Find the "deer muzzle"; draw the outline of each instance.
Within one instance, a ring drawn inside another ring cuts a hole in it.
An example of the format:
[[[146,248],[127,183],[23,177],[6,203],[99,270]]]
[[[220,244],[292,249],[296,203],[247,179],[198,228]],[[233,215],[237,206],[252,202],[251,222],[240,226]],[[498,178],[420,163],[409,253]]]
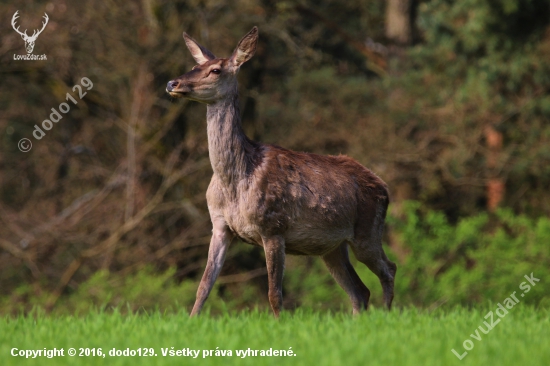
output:
[[[181,82],[177,80],[172,80],[167,83],[167,86],[166,91],[173,97],[174,97],[178,98],[183,97],[187,94],[192,91],[192,88],[188,85],[184,84]]]

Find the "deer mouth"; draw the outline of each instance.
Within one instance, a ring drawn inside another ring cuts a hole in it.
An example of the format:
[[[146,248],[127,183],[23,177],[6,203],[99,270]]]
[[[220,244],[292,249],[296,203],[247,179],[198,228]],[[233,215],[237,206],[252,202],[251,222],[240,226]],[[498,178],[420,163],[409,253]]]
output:
[[[177,98],[181,98],[185,96],[186,92],[173,91],[169,91],[167,88],[166,90],[171,97]]]
[[[193,90],[190,86],[181,83],[181,82],[173,80],[167,83],[166,92],[171,96],[176,98],[180,98],[183,97]]]

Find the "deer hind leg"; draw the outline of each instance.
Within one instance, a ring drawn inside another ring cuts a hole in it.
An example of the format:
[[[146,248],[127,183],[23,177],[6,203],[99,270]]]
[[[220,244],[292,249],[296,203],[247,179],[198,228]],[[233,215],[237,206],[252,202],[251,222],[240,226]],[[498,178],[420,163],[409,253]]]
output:
[[[397,266],[387,258],[385,254],[382,250],[379,256],[375,256],[366,258],[362,258],[358,257],[359,260],[366,265],[374,273],[378,276],[383,289],[384,303],[389,311],[390,310],[394,296],[394,280]]]
[[[379,279],[383,290],[384,298],[384,302],[389,311],[390,308],[394,297],[394,280],[397,268],[396,264],[392,262],[388,259],[380,245],[379,250],[366,250],[364,248],[373,244],[369,242],[366,246],[364,243],[357,243],[351,247],[358,260],[365,264]]]
[[[382,238],[384,223],[384,215],[379,214],[374,217],[374,225],[364,225],[359,228],[357,228],[355,238],[351,245],[353,251],[357,259],[368,267],[379,279],[383,290],[384,298],[384,302],[389,311],[394,297],[394,281],[397,268],[396,264],[390,261],[387,257],[382,247]],[[385,213],[385,209],[382,211]]]
[[[353,311],[354,316],[362,310],[367,309],[370,296],[370,292],[361,280],[354,269],[349,260],[347,243],[343,242],[341,245],[331,252],[322,257],[331,274],[336,281],[344,290],[348,295],[352,303]]]

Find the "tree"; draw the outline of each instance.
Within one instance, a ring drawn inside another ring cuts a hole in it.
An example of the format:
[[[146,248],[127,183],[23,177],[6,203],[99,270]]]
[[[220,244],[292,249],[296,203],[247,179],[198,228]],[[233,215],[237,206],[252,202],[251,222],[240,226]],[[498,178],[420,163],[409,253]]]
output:
[[[413,27],[414,21],[413,10],[414,0],[387,0],[386,11],[385,34],[387,38],[401,45],[409,45],[413,40]]]

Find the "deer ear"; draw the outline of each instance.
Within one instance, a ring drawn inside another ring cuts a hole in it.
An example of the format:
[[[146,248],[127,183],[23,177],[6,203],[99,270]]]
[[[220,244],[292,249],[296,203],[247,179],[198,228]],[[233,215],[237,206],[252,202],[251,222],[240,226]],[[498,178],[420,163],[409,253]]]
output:
[[[216,58],[209,50],[197,43],[194,39],[184,32],[183,37],[188,48],[191,54],[195,60],[198,64],[203,64],[210,60],[212,60]]]
[[[245,62],[252,58],[256,50],[257,43],[259,34],[258,29],[255,25],[250,31],[241,39],[231,57],[230,60],[234,67],[238,68]]]

